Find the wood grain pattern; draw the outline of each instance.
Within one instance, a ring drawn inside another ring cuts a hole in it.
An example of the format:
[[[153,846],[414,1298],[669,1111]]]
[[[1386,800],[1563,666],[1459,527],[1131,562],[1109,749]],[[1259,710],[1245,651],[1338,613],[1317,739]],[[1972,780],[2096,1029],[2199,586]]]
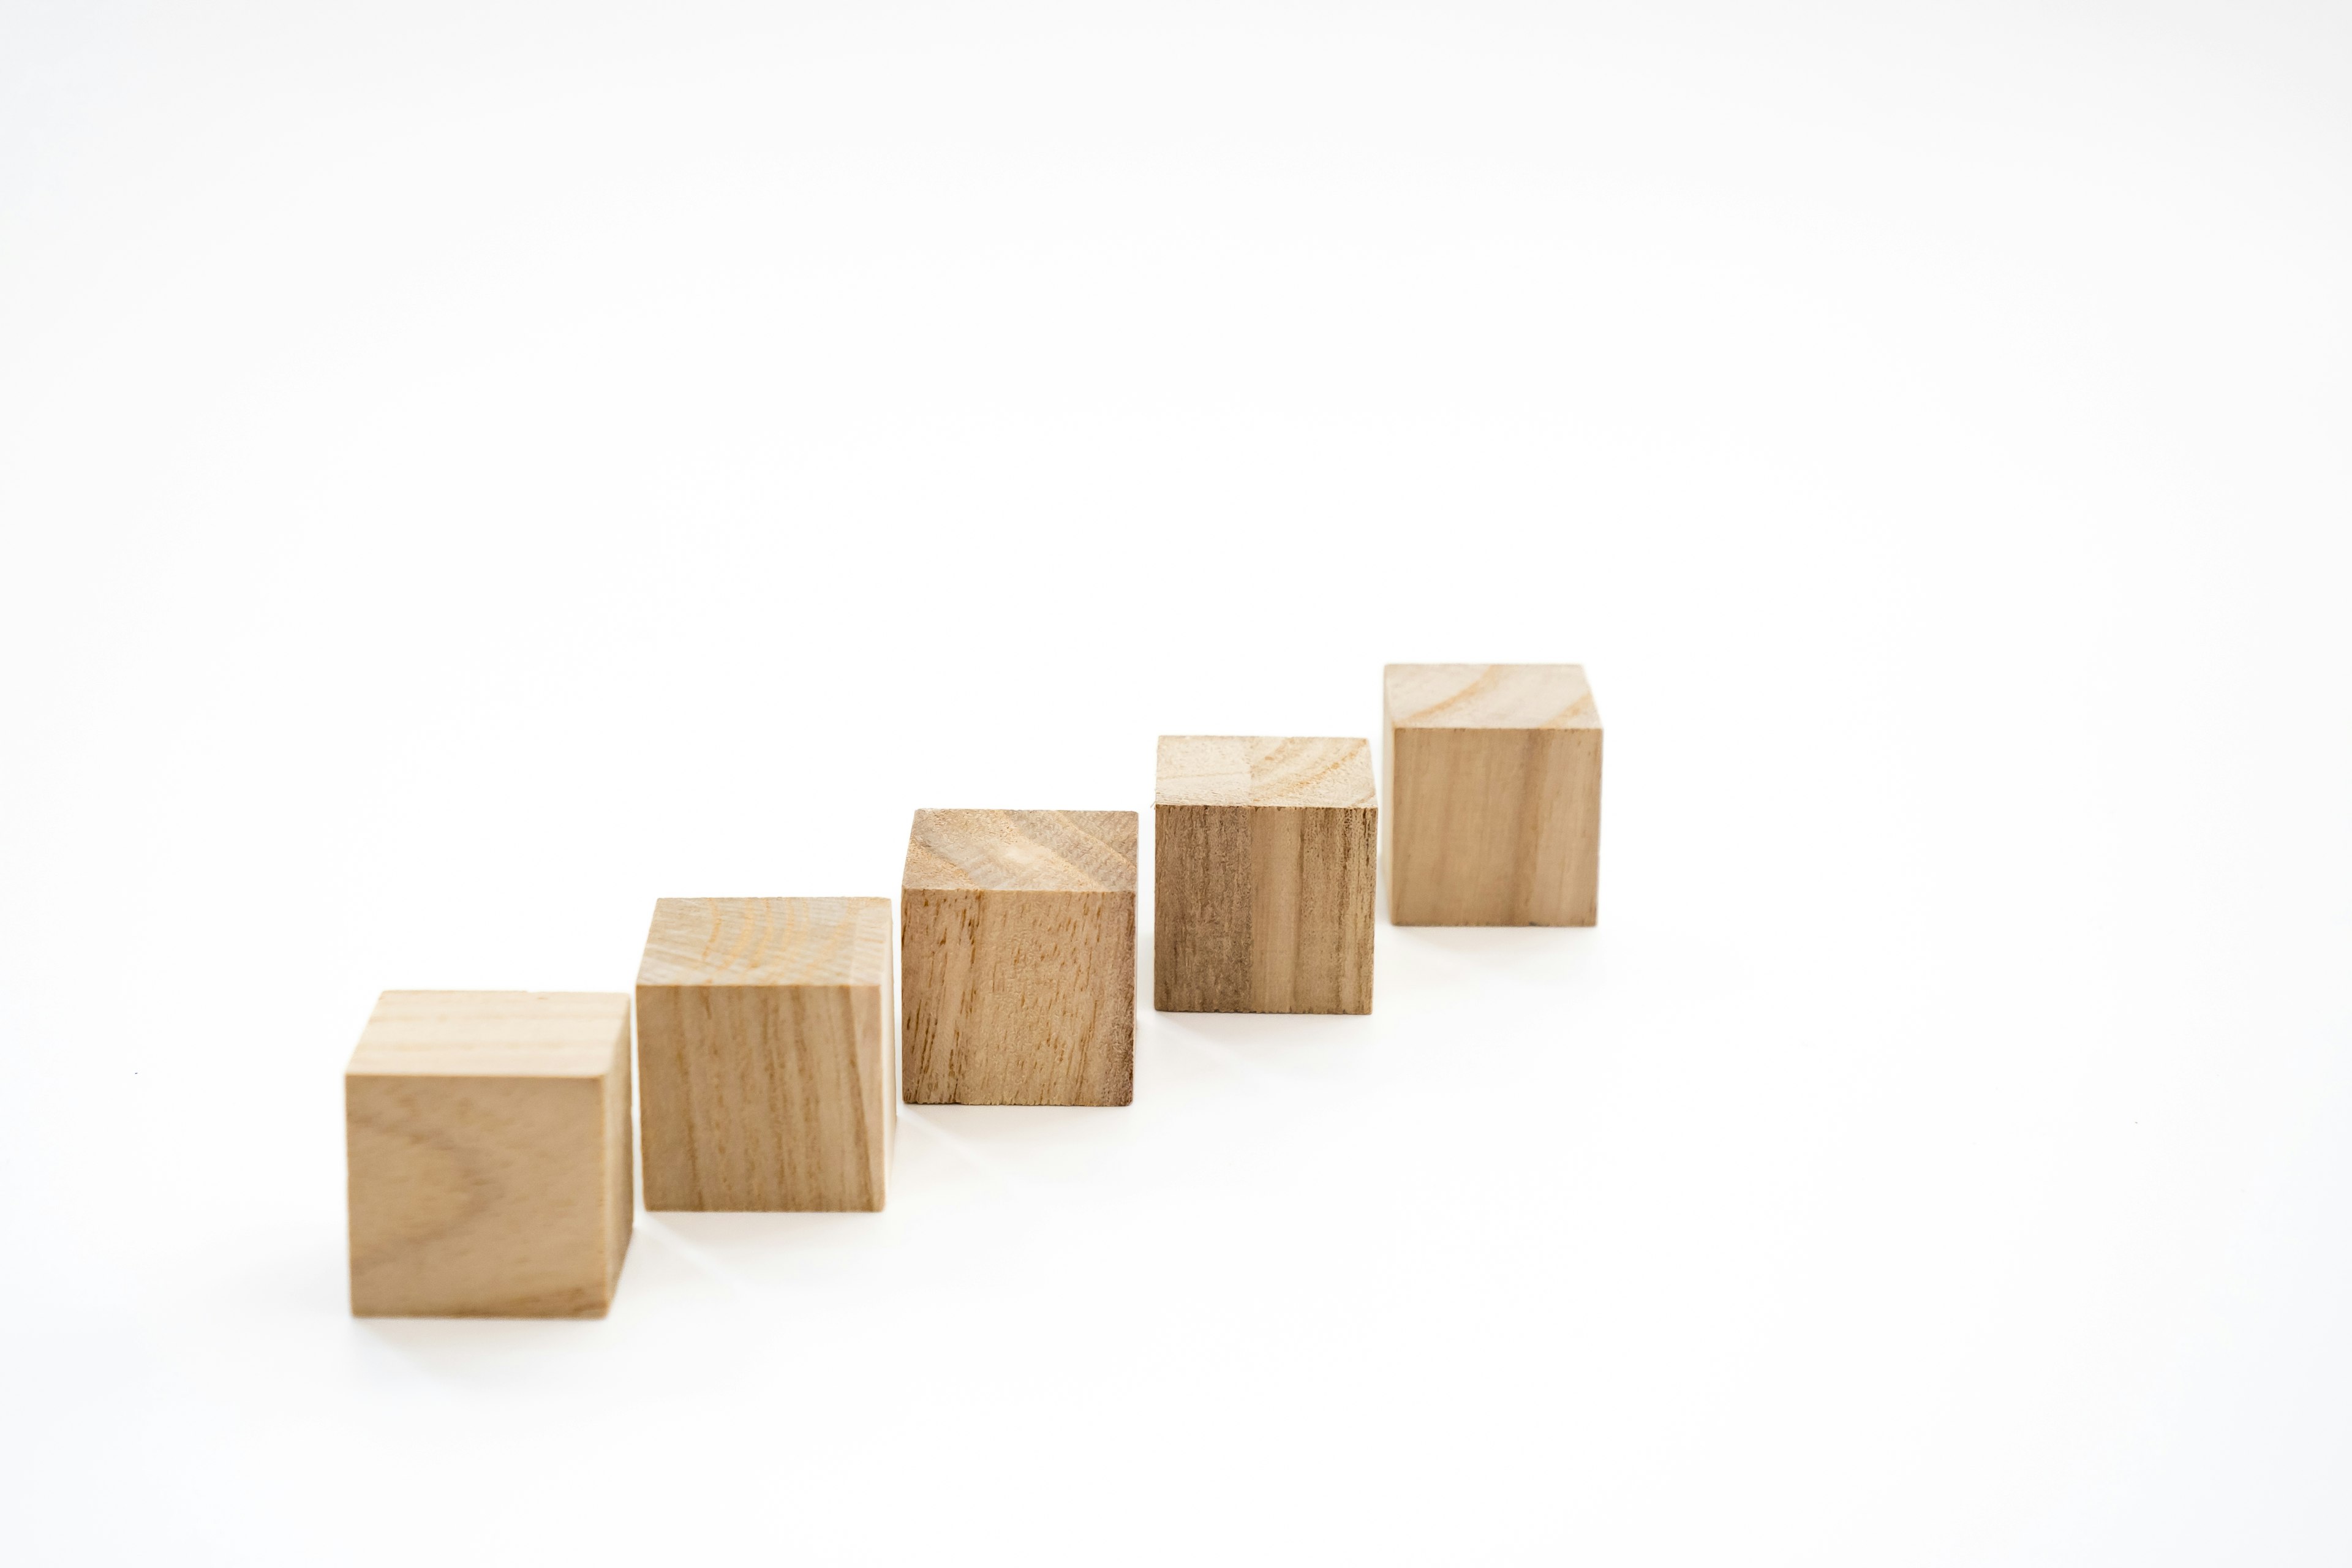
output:
[[[1376,804],[1368,742],[1357,738],[1161,737],[1155,810],[1155,1006],[1160,1010],[1362,1014],[1371,1009],[1376,872]]]
[[[616,994],[387,992],[379,1000],[345,1072],[352,1310],[361,1316],[597,1317],[607,1311],[632,1232],[634,1200],[630,1132],[629,998]]]
[[[1575,665],[1391,665],[1385,670],[1383,745],[1390,808],[1382,824],[1391,921],[1398,925],[1591,925],[1596,923],[1602,728],[1584,671]]]
[[[636,985],[646,1204],[654,1210],[872,1211],[885,1206],[898,1100],[887,900],[874,898],[661,899],[656,904]]]
[[[1132,1100],[1138,817],[1135,813],[925,810],[915,813],[902,886],[905,1092],[909,1103],[1125,1106]]]

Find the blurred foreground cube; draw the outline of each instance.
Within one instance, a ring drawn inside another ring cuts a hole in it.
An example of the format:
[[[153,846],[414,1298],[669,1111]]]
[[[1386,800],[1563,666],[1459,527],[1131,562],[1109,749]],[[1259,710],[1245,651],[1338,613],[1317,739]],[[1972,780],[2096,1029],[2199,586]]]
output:
[[[1390,665],[1385,668],[1383,731],[1388,799],[1383,824],[1391,922],[1400,925],[1508,925],[1590,926],[1596,922],[1602,726],[1582,668],[1574,665]]]
[[[634,1199],[630,1132],[629,1000],[625,994],[503,992],[385,992],[379,1000],[345,1073],[352,1309],[359,1316],[602,1317],[608,1309],[632,1231]]]
[[[1138,817],[1132,811],[922,810],[915,814],[901,889],[905,1096],[909,1104],[1127,1105],[1132,1100]]]
[[[1360,1014],[1371,1011],[1377,815],[1369,743],[1360,739],[1166,736],[1160,739],[1155,802],[1155,1006],[1163,1011]]]
[[[656,903],[636,984],[646,1204],[650,1210],[873,1211],[884,1208],[898,1104],[896,1029],[890,969],[890,905],[882,898],[662,899]]]

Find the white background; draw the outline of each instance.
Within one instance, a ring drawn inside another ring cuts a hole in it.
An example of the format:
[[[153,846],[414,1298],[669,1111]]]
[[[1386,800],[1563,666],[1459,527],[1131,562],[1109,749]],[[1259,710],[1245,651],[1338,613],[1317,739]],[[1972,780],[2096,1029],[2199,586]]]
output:
[[[0,1553],[17,1563],[861,1562],[2340,1564],[2352,1555],[2352,18],[2341,5],[1786,7],[1213,5],[0,5]],[[1381,930],[1370,1018],[1141,1016],[1132,1110],[910,1111],[886,1215],[642,1216],[613,1314],[595,1323],[355,1322],[345,1304],[340,1069],[382,987],[626,988],[657,895],[892,893],[913,807],[1148,807],[1158,732],[1375,734],[1385,660],[1582,660],[1609,729],[1601,927],[1591,931]]]

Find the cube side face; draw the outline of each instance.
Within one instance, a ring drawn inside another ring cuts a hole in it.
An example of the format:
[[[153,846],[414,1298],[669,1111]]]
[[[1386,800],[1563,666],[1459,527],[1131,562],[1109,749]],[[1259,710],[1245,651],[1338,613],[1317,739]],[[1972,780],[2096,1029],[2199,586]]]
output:
[[[908,1103],[1125,1106],[1132,1101],[1136,905],[1133,892],[1060,892],[908,889],[902,899],[903,1086]]]
[[[1378,828],[1378,865],[1386,870],[1391,921],[1395,923],[1407,923],[1397,919],[1395,842],[1399,790],[1396,762],[1398,728],[1395,721],[1392,695],[1385,689],[1379,784],[1390,808],[1381,815]]]
[[[1249,1011],[1273,1013],[1367,1014],[1372,1006],[1372,955],[1376,890],[1377,811],[1370,807],[1255,808],[1251,811],[1251,962]]]
[[[1588,926],[1596,923],[1601,734],[1598,727],[1521,730],[1391,728],[1388,739],[1391,771],[1389,832],[1390,917],[1396,924]]]
[[[618,1150],[611,1141],[610,1078],[512,1078],[354,1074],[346,1077],[348,1176],[352,1311],[359,1316],[594,1317],[607,1310],[617,1269],[609,1203]]]
[[[879,1210],[886,1200],[888,1117],[882,986],[877,984],[642,985],[637,989],[646,1202],[654,1210],[793,1211]]]
[[[1155,1008],[1164,1011],[1247,1011],[1253,978],[1252,944],[1253,891],[1251,809],[1245,805],[1165,805],[1155,806]]]
[[[877,989],[878,1005],[873,1023],[874,1037],[871,1048],[878,1056],[880,1069],[877,1078],[881,1136],[876,1155],[875,1189],[878,1194],[886,1193],[887,1173],[895,1159],[895,1142],[901,1095],[900,1016],[897,995],[896,965],[889,947],[894,936],[886,933],[884,966]],[[864,1034],[865,1021],[861,1014],[860,1058],[869,1049]]]
[[[631,1007],[625,1007],[614,1047],[612,1065],[601,1082],[606,1157],[606,1238],[607,1300],[614,1289],[633,1235],[635,1197],[635,1162],[634,1146]]]
[[[1370,1011],[1378,816],[1374,807],[1164,806],[1157,807],[1154,998],[1160,1011],[1362,1014]]]

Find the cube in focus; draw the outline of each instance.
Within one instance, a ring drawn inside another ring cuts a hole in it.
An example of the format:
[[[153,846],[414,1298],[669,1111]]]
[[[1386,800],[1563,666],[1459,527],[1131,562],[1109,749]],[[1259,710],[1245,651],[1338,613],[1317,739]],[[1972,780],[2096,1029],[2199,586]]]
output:
[[[1389,805],[1382,823],[1391,921],[1399,925],[1593,925],[1596,920],[1602,731],[1585,673],[1576,665],[1390,665],[1385,668],[1383,735]]]
[[[1360,1014],[1371,1011],[1377,814],[1369,746],[1362,739],[1164,736],[1159,741],[1155,847],[1155,1006],[1163,1011]]]
[[[632,1232],[634,1200],[630,1134],[629,1000],[625,994],[499,992],[385,992],[379,1000],[345,1072],[352,1310],[358,1316],[600,1317],[607,1310]]]
[[[646,1206],[654,1210],[871,1211],[883,1209],[898,1102],[887,898],[749,898],[657,900],[637,980],[640,1104]]]
[[[914,815],[901,901],[905,1096],[909,1103],[1125,1106],[1132,1100],[1138,816],[1132,812],[921,810]]]

